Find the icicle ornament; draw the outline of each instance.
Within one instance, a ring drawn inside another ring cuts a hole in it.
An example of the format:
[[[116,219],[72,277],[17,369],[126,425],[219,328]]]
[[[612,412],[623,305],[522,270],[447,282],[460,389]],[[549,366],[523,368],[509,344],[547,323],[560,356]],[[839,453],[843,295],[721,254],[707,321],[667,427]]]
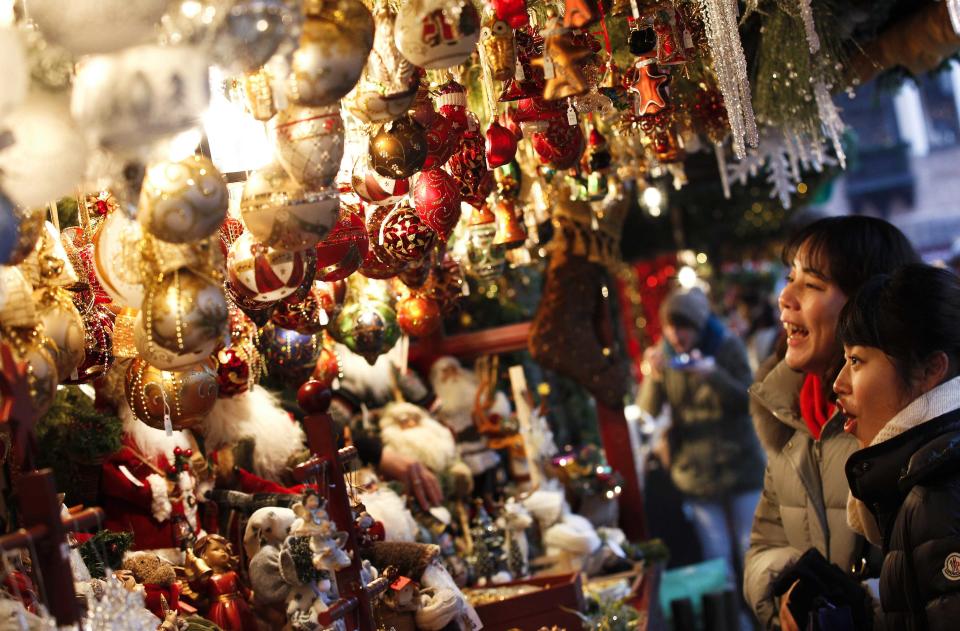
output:
[[[734,156],[740,159],[746,155],[746,145],[757,146],[758,136],[751,98],[751,91],[746,62],[738,28],[738,10],[737,0],[698,0],[704,20],[707,38],[725,105],[731,130]]]

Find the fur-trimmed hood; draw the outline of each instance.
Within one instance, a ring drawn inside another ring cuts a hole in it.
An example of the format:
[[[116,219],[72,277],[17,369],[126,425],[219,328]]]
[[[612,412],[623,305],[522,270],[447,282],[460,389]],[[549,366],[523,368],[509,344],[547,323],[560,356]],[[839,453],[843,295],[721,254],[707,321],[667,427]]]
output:
[[[758,368],[755,383],[749,388],[751,417],[758,437],[763,447],[769,453],[779,453],[798,430],[809,434],[809,430],[799,414],[799,395],[804,379],[804,373],[792,369],[783,361],[774,356],[769,358]]]

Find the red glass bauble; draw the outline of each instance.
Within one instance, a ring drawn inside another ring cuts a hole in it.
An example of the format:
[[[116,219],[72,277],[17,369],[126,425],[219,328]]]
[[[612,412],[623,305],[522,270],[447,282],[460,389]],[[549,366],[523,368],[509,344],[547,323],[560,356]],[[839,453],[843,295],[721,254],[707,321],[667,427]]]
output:
[[[413,337],[423,337],[428,336],[437,330],[442,322],[441,311],[436,301],[427,297],[412,295],[397,304],[397,321],[402,332]]]
[[[317,263],[317,280],[330,282],[344,279],[357,270],[366,256],[369,246],[365,223],[360,212],[352,208],[343,206],[340,212],[340,218],[326,238],[316,245]]]
[[[410,189],[409,180],[405,178],[399,179],[394,179],[380,175],[370,164],[370,156],[363,156],[357,160],[351,175],[351,185],[356,194],[365,202],[375,205],[391,205],[395,203],[408,193]]]
[[[485,149],[486,161],[488,169],[494,169],[510,162],[514,159],[517,149],[517,137],[508,129],[494,120],[489,126],[485,134],[486,138]]]
[[[460,187],[455,179],[443,170],[437,169],[431,169],[421,173],[414,187],[413,193],[416,212],[427,226],[434,230],[443,240],[447,239],[459,220],[461,196]]]
[[[546,131],[532,134],[531,139],[532,145],[541,162],[553,168],[562,170],[575,166],[579,160],[584,148],[584,138],[579,125],[570,125],[564,120],[554,120],[549,123]]]
[[[383,248],[390,256],[409,263],[421,261],[425,258],[436,241],[437,233],[423,222],[411,206],[405,203],[401,203],[388,212],[381,221],[375,235],[371,234],[370,238],[376,240],[378,246]]]
[[[301,385],[297,394],[297,401],[302,410],[309,415],[322,415],[328,410],[332,397],[332,393],[330,389],[317,381],[310,379]]]
[[[526,0],[492,0],[491,4],[494,10],[497,19],[507,22],[511,28],[518,29],[528,25],[529,23]]]
[[[452,119],[435,113],[426,128],[426,133],[428,149],[427,157],[423,168],[428,169],[442,167],[459,148],[464,128]]]
[[[448,167],[452,176],[459,182],[461,200],[477,207],[482,205],[492,190],[494,182],[492,173],[487,166],[483,136],[476,131],[465,134],[461,148],[448,162]]]
[[[218,351],[216,356],[218,361],[217,378],[220,398],[229,398],[241,394],[249,389],[250,383],[251,367],[248,359],[242,350],[234,347],[227,347]]]

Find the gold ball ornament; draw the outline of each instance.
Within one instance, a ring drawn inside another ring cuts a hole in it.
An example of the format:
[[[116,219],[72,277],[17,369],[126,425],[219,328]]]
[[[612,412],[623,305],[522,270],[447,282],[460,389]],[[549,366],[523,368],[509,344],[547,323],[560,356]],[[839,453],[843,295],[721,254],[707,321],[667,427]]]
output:
[[[224,178],[209,159],[199,156],[191,156],[178,162],[161,162],[150,167],[147,171],[141,189],[138,218],[145,231],[162,240],[173,243],[189,243],[209,236],[217,230],[227,215],[228,194]]]
[[[38,317],[43,326],[43,333],[51,340],[54,351],[54,358],[59,376],[63,379],[71,377],[84,361],[86,352],[85,328],[83,319],[67,292],[59,287],[39,291],[39,298],[36,302]]]
[[[371,140],[369,149],[370,163],[377,173],[386,178],[401,179],[409,177],[422,168],[427,158],[428,147],[425,130],[408,114],[384,125]]]
[[[291,62],[291,71],[287,85],[287,94],[290,101],[298,105],[321,106],[335,104],[350,92],[360,78],[373,45],[374,33],[374,22],[368,9],[359,0],[311,0],[305,3],[306,15],[298,48],[294,51]]]
[[[317,191],[308,191],[295,181],[282,166],[273,163],[253,173],[248,179],[244,187],[241,203],[241,216],[248,231],[260,243],[281,252],[296,252],[313,247],[327,236],[339,217],[339,194],[336,188],[332,187]]]
[[[158,282],[149,287],[144,300],[142,313],[151,342],[167,350],[181,354],[197,352],[220,340],[226,334],[228,323],[228,312],[226,298],[221,284],[187,268],[163,274]]]
[[[480,35],[480,17],[471,0],[413,0],[402,3],[397,16],[394,30],[396,45],[403,56],[412,63],[425,69],[441,69],[456,66],[467,60],[477,43]]]
[[[217,376],[212,359],[178,371],[164,371],[152,366],[142,358],[138,357],[132,361],[127,370],[125,384],[126,399],[137,419],[156,429],[163,429],[167,416],[174,430],[190,429],[203,421],[217,400],[218,392]]]
[[[206,360],[213,355],[216,349],[221,343],[220,339],[211,340],[200,346],[196,351],[188,352],[183,352],[168,350],[153,342],[149,334],[144,312],[140,312],[135,318],[131,326],[132,346],[132,351],[123,356],[130,357],[141,357],[151,365],[162,370],[182,370]]]
[[[322,107],[290,106],[279,112],[269,125],[270,132],[276,151],[277,159],[290,176],[306,189],[316,191],[332,186],[339,169],[344,150],[344,128],[338,104]]]

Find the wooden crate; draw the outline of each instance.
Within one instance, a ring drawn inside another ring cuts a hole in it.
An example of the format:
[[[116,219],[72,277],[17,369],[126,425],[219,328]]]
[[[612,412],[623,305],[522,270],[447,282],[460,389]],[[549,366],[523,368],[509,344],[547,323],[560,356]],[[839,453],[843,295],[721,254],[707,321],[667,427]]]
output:
[[[541,587],[539,590],[500,601],[477,606],[476,610],[484,626],[484,631],[508,631],[512,629],[523,631],[536,631],[544,626],[549,627],[556,625],[569,631],[579,631],[584,624],[576,612],[584,612],[584,598],[580,573],[574,573],[531,578],[504,584],[504,587],[530,585]]]

